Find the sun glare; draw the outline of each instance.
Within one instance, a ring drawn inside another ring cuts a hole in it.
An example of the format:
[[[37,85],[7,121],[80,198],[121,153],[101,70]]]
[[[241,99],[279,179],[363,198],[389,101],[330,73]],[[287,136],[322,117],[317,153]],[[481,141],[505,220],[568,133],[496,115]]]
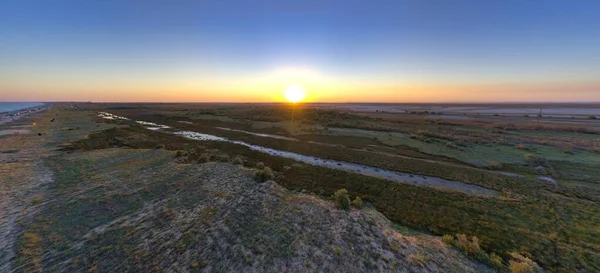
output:
[[[293,85],[295,86],[291,86],[286,89],[284,95],[287,100],[293,103],[295,103],[299,102],[303,100],[305,96],[305,91],[299,86]]]

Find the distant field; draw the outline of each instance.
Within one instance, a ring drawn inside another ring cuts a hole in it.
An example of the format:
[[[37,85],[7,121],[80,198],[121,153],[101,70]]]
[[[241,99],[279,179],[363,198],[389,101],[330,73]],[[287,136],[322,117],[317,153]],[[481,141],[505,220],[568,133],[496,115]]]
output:
[[[428,118],[461,119],[476,119],[482,117],[489,117],[520,118],[515,121],[532,121],[545,123],[548,122],[575,124],[584,124],[594,126],[599,126],[598,122],[594,122],[593,118],[600,119],[600,104],[596,103],[548,103],[526,104],[513,103],[497,104],[382,104],[369,104],[352,103],[348,104],[315,104],[310,106],[321,109],[329,109],[344,110],[361,113],[392,113],[396,114],[405,113],[409,113],[427,115]]]

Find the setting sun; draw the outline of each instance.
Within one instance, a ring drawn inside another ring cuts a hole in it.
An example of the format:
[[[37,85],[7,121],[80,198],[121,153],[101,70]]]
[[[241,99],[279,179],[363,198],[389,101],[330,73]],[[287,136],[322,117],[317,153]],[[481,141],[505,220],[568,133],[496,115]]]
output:
[[[303,100],[305,96],[305,91],[299,86],[294,86],[291,86],[286,89],[284,95],[287,100],[293,103],[295,103]]]

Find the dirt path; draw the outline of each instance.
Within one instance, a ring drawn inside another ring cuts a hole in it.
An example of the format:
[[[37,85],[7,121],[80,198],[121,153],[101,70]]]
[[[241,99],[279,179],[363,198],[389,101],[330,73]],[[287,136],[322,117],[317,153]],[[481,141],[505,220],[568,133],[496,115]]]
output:
[[[18,253],[15,252],[18,237],[22,235],[22,227],[28,224],[44,205],[52,201],[47,198],[47,188],[53,181],[53,173],[47,166],[47,158],[57,155],[57,145],[85,137],[91,131],[108,127],[108,125],[97,126],[91,116],[65,112],[65,107],[54,107],[47,110],[29,114],[13,122],[3,124],[3,130],[12,134],[0,134],[0,243],[0,272],[11,272],[15,270],[15,260]],[[14,134],[15,130],[27,130],[28,133]]]
[[[39,206],[44,202],[44,189],[47,184],[52,182],[52,173],[44,166],[43,159],[52,152],[44,147],[48,134],[40,136],[36,134],[16,134],[4,135],[0,137],[0,243],[0,272],[12,272],[15,258],[16,239],[20,232],[19,226],[38,211]],[[29,130],[37,132],[46,132],[52,129],[48,117],[53,111],[33,114],[16,122],[7,124],[5,126],[25,124],[31,124],[32,120],[36,121],[35,127]]]

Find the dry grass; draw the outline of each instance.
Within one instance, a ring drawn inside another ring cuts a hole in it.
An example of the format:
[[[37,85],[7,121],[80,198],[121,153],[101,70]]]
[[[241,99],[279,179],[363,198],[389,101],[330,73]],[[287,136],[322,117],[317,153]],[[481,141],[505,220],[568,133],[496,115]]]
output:
[[[21,239],[23,245],[20,251],[21,256],[19,258],[25,266],[29,272],[41,272],[41,260],[43,253],[42,242],[43,244],[42,238],[39,234],[31,232],[24,232]]]
[[[32,203],[33,205],[37,205],[41,204],[44,200],[44,195],[42,194],[38,194],[32,197]]]
[[[417,265],[420,267],[424,267],[429,260],[428,258],[421,254],[410,254],[408,258],[409,258],[411,264],[416,265]]]
[[[340,211],[333,202],[312,195],[292,193],[273,182],[255,183],[252,178],[252,170],[218,162],[203,164],[175,164],[171,152],[159,150],[107,149],[95,151],[73,153],[55,160],[51,165],[56,172],[56,184],[62,187],[56,190],[62,194],[50,196],[54,205],[46,208],[33,220],[35,225],[46,224],[53,240],[52,249],[66,250],[60,253],[49,250],[43,254],[46,258],[40,262],[42,267],[47,272],[64,271],[72,272],[93,271],[174,271],[274,272],[335,271],[387,272],[399,267],[414,271],[437,272],[485,272],[490,270],[473,262],[429,236],[405,237],[391,229],[389,221],[379,213],[370,209],[356,210],[350,213]],[[41,240],[26,234],[27,246],[34,246]],[[82,179],[88,182],[83,185],[79,184]],[[90,213],[78,213],[83,210]]]

